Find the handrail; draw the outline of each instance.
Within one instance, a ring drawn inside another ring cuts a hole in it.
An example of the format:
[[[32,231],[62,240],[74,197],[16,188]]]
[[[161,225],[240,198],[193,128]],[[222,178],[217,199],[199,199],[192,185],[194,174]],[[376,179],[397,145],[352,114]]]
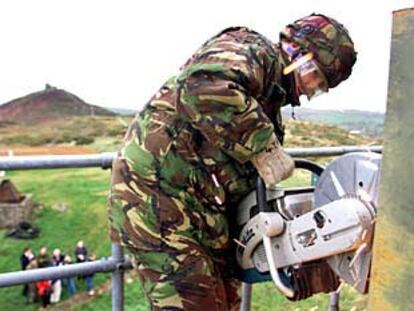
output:
[[[106,169],[111,168],[113,159],[115,158],[116,154],[115,152],[103,152],[105,153],[81,155],[58,155],[36,156],[0,156],[0,169],[5,171],[12,170],[46,169],[69,168],[102,167],[100,168]],[[325,147],[303,148],[287,148],[285,149],[287,153],[294,157],[309,157],[332,156],[336,156],[352,152],[362,152],[366,151],[373,152],[382,152],[382,146],[340,146],[336,147]]]
[[[2,273],[0,275],[0,288],[5,287],[9,287],[23,284],[36,282],[42,280],[60,279],[80,275],[85,275],[100,272],[110,272],[122,269],[131,269],[132,267],[130,259],[127,256],[124,263],[120,264],[119,261],[115,260],[111,257],[93,261],[92,262],[76,263],[67,265],[50,267],[40,268],[14,272]]]

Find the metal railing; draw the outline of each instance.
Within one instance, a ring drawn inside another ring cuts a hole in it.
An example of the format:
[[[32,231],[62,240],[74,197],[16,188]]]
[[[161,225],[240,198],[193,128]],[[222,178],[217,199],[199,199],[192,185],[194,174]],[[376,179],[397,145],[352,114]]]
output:
[[[0,170],[17,170],[40,169],[69,168],[102,167],[101,168],[106,169],[111,168],[113,160],[117,153],[113,152],[105,152],[99,154],[77,155],[58,155],[36,156],[6,156],[0,157]],[[338,147],[326,147],[304,148],[285,148],[286,152],[295,157],[311,157],[336,156],[352,152],[362,152],[366,151],[375,152],[382,152],[382,146],[340,146]]]
[[[124,270],[131,269],[132,265],[128,256],[124,256],[122,247],[119,244],[113,243],[111,249],[112,253],[110,257],[101,259],[93,262],[80,263],[63,266],[44,268],[22,271],[4,273],[0,273],[0,288],[35,282],[40,280],[70,277],[80,275],[84,275],[94,273],[105,273],[112,272],[112,311],[120,311],[124,310]],[[111,168],[116,153],[107,153],[84,155],[60,155],[38,156],[6,156],[0,157],[0,171],[19,170],[46,169],[99,167],[105,169]],[[342,146],[338,147],[296,148],[287,148],[285,149],[292,157],[311,157],[336,156],[351,152],[382,152],[382,146]],[[251,285],[243,284],[243,291],[242,310],[249,310],[250,306],[251,292]],[[331,302],[339,300],[337,295],[331,295]]]

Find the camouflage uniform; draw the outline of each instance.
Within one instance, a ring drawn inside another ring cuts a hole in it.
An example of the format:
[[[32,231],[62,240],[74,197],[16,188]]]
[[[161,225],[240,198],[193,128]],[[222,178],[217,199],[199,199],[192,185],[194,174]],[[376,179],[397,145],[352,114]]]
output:
[[[236,309],[239,301],[237,280],[227,277],[228,270],[227,263],[232,242],[229,237],[229,227],[226,214],[231,213],[234,205],[240,198],[252,190],[256,172],[248,160],[255,154],[264,150],[276,129],[281,141],[280,107],[285,103],[286,93],[281,84],[281,69],[283,61],[280,52],[264,36],[245,28],[229,28],[206,42],[183,67],[177,76],[167,81],[137,116],[127,131],[124,145],[113,167],[113,182],[111,200],[111,238],[129,247],[135,256],[143,287],[154,309],[192,309],[207,302],[212,310]]]
[[[239,200],[253,189],[257,173],[250,161],[253,156],[263,151],[269,143],[276,139],[283,141],[283,129],[280,116],[280,108],[287,103],[296,103],[297,99],[292,97],[294,87],[292,77],[281,75],[285,60],[279,48],[261,35],[246,28],[241,27],[226,29],[205,43],[181,69],[178,75],[168,80],[135,118],[126,134],[123,147],[114,163],[110,201],[111,239],[120,242],[133,253],[143,288],[150,301],[153,310],[195,310],[207,305],[209,310],[236,310],[239,306],[239,282],[232,277],[233,242],[229,232],[235,206]]]

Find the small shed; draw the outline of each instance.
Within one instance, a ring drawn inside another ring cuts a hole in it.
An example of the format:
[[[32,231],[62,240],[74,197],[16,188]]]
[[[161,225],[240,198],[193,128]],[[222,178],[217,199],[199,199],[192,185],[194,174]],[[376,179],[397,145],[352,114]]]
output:
[[[13,227],[22,222],[30,221],[32,216],[34,207],[32,198],[32,194],[21,194],[9,179],[0,180],[0,228],[9,228]]]

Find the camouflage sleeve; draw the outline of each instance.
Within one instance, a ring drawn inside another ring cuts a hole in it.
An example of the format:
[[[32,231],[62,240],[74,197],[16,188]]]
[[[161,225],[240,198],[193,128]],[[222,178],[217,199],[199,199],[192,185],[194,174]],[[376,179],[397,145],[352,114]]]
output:
[[[262,109],[258,101],[265,79],[265,71],[257,53],[250,48],[241,46],[230,51],[212,46],[203,50],[195,56],[191,62],[184,67],[177,79],[178,85],[178,102],[177,106],[180,116],[191,123],[194,127],[201,131],[207,140],[241,163],[247,162],[256,154],[264,150],[268,144],[275,141],[273,125]]]

